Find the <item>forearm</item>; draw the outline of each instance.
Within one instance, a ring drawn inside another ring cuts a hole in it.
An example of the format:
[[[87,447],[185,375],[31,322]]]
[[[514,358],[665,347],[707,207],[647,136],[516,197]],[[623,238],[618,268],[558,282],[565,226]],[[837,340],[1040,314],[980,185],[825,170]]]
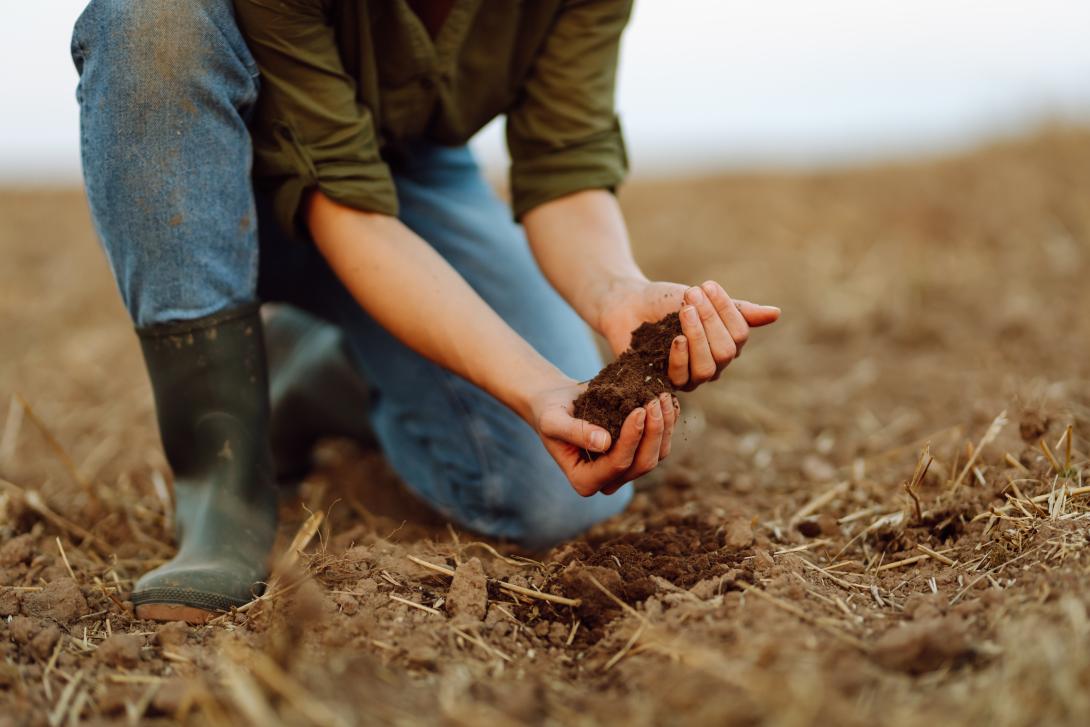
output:
[[[307,221],[314,239],[324,258],[361,306],[385,328],[413,350],[484,389],[528,421],[531,416],[529,399],[538,389],[565,385],[570,381],[512,330],[435,250],[396,219],[385,215],[364,213],[334,203],[319,193],[315,193],[308,208]]]
[[[525,214],[522,221],[533,253],[542,271],[553,286],[588,324],[598,332],[603,332],[602,315],[612,292],[635,282],[646,282],[646,278],[634,260],[621,210],[614,195],[605,190],[587,190],[563,197],[538,206]]]

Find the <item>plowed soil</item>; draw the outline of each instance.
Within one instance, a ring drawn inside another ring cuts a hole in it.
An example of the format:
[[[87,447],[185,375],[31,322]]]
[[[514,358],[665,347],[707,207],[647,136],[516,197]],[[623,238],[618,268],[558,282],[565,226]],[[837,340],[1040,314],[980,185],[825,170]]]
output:
[[[0,192],[0,703],[0,724],[132,723],[143,719],[194,723],[588,725],[592,724],[841,725],[1084,725],[1090,722],[1090,562],[1087,482],[1090,424],[1090,132],[1060,129],[946,159],[822,173],[739,175],[631,185],[621,192],[639,257],[650,275],[680,282],[720,281],[733,296],[782,306],[782,322],[757,333],[720,381],[683,398],[683,425],[670,461],[643,482],[629,511],[549,553],[529,553],[449,527],[407,495],[377,453],[342,440],[324,443],[300,499],[283,505],[285,546],[312,512],[326,514],[317,535],[262,602],[202,627],[134,621],[127,595],[140,573],[171,556],[169,473],[158,445],[149,389],[137,347],[77,190]]]

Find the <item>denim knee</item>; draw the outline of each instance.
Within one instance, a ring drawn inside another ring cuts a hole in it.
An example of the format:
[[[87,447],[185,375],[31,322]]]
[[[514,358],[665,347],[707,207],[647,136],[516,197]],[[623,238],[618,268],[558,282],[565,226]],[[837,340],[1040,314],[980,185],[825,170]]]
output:
[[[496,511],[503,514],[494,524],[491,534],[508,537],[528,547],[535,548],[549,547],[580,535],[594,525],[624,511],[632,499],[632,485],[627,485],[611,496],[599,494],[586,498],[576,493],[557,464],[535,438],[509,442],[504,461],[486,477],[496,480],[491,485],[502,487],[502,505]],[[484,488],[490,489],[487,481]]]
[[[196,318],[254,300],[256,290],[257,249],[250,176],[250,143],[245,119],[257,96],[256,68],[236,25],[230,0],[92,0],[76,23],[71,49],[79,74],[80,130],[85,187],[93,219],[128,311],[137,325]]]

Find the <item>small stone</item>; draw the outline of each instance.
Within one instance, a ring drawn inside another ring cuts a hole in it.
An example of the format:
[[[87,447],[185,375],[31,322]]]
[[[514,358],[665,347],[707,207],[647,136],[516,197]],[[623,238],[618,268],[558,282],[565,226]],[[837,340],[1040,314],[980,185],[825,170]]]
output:
[[[69,624],[90,612],[87,602],[75,581],[67,577],[52,581],[45,586],[42,591],[28,593],[23,596],[23,609],[29,615],[51,619],[62,624]]]
[[[182,621],[172,621],[159,626],[156,635],[157,642],[161,647],[170,649],[182,646],[187,642],[190,631],[189,625]]]
[[[139,663],[144,642],[143,637],[133,634],[119,634],[111,636],[99,644],[95,653],[96,658],[108,666],[130,668],[134,667]]]
[[[34,553],[35,539],[28,533],[14,537],[0,547],[0,567],[9,567],[30,561]]]
[[[724,543],[725,547],[735,550],[741,550],[750,547],[754,541],[754,534],[750,520],[744,517],[739,516],[731,518],[726,524],[724,534]]]
[[[472,558],[456,569],[445,603],[447,609],[455,619],[483,621],[487,608],[487,579],[479,558]]]

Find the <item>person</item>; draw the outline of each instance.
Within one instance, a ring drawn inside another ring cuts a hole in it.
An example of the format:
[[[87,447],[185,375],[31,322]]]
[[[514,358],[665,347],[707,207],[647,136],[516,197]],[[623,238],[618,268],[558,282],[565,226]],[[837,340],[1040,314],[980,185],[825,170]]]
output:
[[[671,383],[686,390],[716,378],[747,341],[750,328],[776,321],[779,309],[734,300],[713,280],[694,287],[648,280],[634,261],[615,192],[628,164],[613,100],[620,39],[631,5],[621,0],[558,0],[524,3],[477,0],[237,0],[91,0],[74,29],[72,52],[78,70],[83,168],[93,220],[139,337],[152,385],[163,446],[173,472],[177,556],[137,581],[131,597],[140,618],[200,621],[250,600],[261,586],[276,526],[276,478],[297,467],[316,418],[334,427],[366,421],[393,466],[416,496],[463,527],[537,548],[555,544],[624,509],[634,481],[667,457],[680,409],[667,394],[630,413],[615,443],[604,429],[573,418],[571,403],[602,363],[585,324],[605,337],[615,354],[627,346],[632,329],[680,309],[682,330],[670,353]],[[485,183],[466,143],[488,120],[505,115],[512,201],[509,209]],[[258,305],[276,300],[315,317],[287,314],[263,320]],[[276,364],[270,385],[265,330]]]

